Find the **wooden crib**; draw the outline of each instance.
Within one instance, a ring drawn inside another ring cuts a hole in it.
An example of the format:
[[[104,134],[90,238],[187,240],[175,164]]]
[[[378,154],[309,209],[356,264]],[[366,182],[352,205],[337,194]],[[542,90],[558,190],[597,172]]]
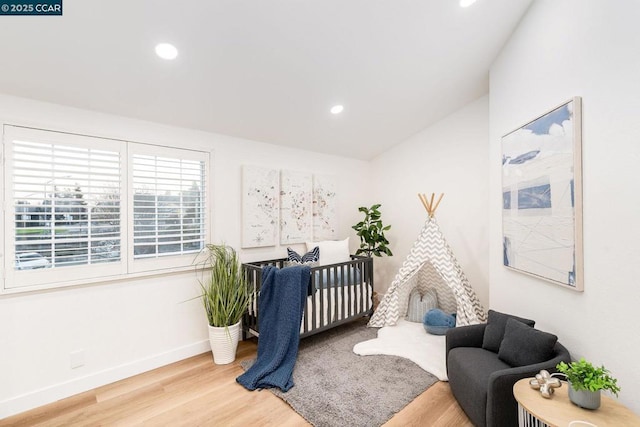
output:
[[[346,262],[310,268],[312,294],[307,297],[300,333],[302,338],[330,329],[334,327],[365,316],[370,316],[373,312],[373,289],[374,283],[373,258],[351,255],[351,260]],[[243,318],[243,339],[247,338],[249,334],[259,336],[258,320],[259,316],[258,305],[262,276],[262,266],[275,266],[279,268],[284,268],[286,258],[242,264],[244,270],[247,274],[252,292],[251,301],[248,309]]]

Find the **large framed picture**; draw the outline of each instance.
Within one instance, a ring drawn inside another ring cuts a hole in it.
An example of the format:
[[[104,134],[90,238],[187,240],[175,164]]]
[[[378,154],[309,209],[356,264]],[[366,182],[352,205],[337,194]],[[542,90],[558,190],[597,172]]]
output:
[[[508,268],[540,278],[577,291],[583,291],[581,147],[581,98],[576,97],[504,136],[502,144],[503,263]]]

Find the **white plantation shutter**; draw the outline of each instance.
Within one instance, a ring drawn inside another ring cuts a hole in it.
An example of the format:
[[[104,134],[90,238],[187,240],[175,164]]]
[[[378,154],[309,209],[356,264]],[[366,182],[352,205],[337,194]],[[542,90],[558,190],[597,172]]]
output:
[[[136,144],[131,155],[133,230],[133,248],[134,270],[153,268],[159,268],[192,262],[196,254],[204,247],[206,236],[206,173],[209,156],[205,153],[186,150],[164,148],[160,151],[156,146],[152,149],[142,144]],[[166,260],[170,256],[174,260]],[[142,267],[143,263],[149,267]]]
[[[208,152],[144,144],[7,125],[3,126],[5,230],[4,259],[4,279],[0,292],[27,289],[40,289],[86,283],[156,272],[164,269],[191,268],[195,256],[203,247],[209,236],[207,224],[209,207],[206,194],[210,163]]]
[[[133,155],[134,215],[134,258],[156,257],[166,255],[198,252],[204,245],[205,214],[203,209],[204,197],[204,162],[152,156]]]
[[[11,237],[11,248],[6,245],[5,268],[8,280],[4,287],[10,288],[45,283],[54,280],[92,277],[96,274],[110,274],[103,269],[86,268],[98,264],[122,264],[121,209],[123,143],[119,141],[9,126],[5,126],[5,152],[7,156],[5,183],[5,197],[10,208],[6,220]],[[55,273],[59,269],[68,269],[68,272]],[[121,271],[110,267],[110,273]]]

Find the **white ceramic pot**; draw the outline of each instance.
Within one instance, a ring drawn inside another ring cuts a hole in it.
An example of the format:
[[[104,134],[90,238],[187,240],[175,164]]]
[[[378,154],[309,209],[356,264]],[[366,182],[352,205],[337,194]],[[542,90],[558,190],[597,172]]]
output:
[[[215,327],[209,326],[209,339],[215,365],[216,364],[227,364],[231,363],[235,360],[236,352],[240,336],[241,326],[241,321],[228,327]]]
[[[586,390],[575,390],[569,382],[569,390],[568,394],[571,401],[578,406],[582,408],[589,409],[596,409],[600,407],[601,403],[601,391],[594,392]]]

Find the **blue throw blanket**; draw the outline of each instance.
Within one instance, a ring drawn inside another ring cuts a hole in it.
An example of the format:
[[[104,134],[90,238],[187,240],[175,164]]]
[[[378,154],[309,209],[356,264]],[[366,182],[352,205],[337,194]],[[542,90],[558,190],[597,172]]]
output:
[[[280,269],[268,265],[262,269],[262,283],[259,299],[259,336],[257,358],[253,366],[235,380],[249,390],[277,387],[284,392],[288,391],[293,385],[292,375],[298,352],[300,329],[310,278],[310,268],[306,266],[296,266]]]

